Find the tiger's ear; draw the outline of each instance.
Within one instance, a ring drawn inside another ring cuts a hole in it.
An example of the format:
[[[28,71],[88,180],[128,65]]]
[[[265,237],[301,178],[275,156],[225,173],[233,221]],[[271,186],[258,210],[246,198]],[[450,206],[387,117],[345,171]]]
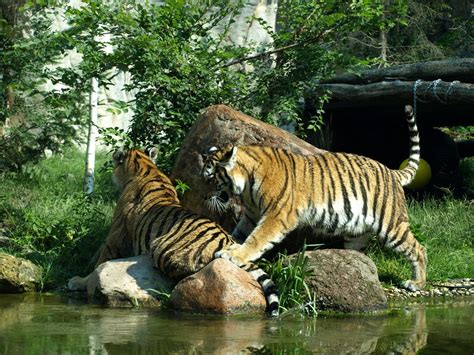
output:
[[[155,147],[151,147],[153,148],[148,149],[148,155],[155,164],[158,158],[159,154],[159,149]]]
[[[219,164],[222,165],[233,165],[236,159],[237,147],[228,145],[230,146],[225,147],[226,151],[219,161]]]
[[[117,164],[122,164],[124,160],[125,156],[125,152],[121,149],[118,150],[114,152],[112,157],[114,162]]]

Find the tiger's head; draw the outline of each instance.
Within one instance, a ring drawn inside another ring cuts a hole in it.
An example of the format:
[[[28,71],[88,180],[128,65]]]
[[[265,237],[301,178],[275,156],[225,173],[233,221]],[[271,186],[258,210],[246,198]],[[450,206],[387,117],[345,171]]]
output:
[[[212,185],[216,187],[217,192],[222,195],[227,194],[227,200],[232,195],[238,196],[242,193],[245,185],[245,179],[237,162],[238,152],[238,148],[232,145],[227,145],[220,149],[214,146],[209,148],[204,156],[203,167],[201,173],[205,180]]]
[[[114,167],[112,176],[114,183],[120,191],[124,188],[125,184],[132,179],[141,176],[146,176],[159,174],[163,175],[156,166],[155,161],[158,154],[157,149],[153,148],[148,151],[148,154],[141,150],[135,149],[124,150],[120,149],[114,152],[112,157]]]

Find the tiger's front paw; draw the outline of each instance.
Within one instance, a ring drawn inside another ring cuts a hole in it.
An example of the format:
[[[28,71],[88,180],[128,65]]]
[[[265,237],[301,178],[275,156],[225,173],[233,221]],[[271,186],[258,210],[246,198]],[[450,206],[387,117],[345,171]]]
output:
[[[243,260],[238,257],[238,255],[236,255],[236,251],[238,251],[239,247],[239,245],[232,245],[231,248],[219,251],[214,254],[215,258],[222,258],[228,260],[239,267],[243,266],[245,264]]]

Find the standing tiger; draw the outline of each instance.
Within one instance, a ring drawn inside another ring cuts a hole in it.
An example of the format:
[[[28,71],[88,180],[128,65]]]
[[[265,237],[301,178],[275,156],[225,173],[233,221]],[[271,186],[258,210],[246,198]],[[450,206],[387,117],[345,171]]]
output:
[[[219,251],[216,256],[228,259],[238,265],[256,261],[266,252],[282,241],[288,233],[299,227],[309,225],[319,232],[331,235],[343,235],[346,248],[360,250],[374,233],[383,245],[404,255],[412,263],[412,279],[404,282],[403,287],[413,291],[425,287],[427,259],[425,250],[414,237],[410,229],[403,187],[411,182],[418,168],[420,156],[419,135],[411,106],[405,106],[410,135],[410,156],[408,166],[401,170],[392,170],[369,158],[352,154],[328,152],[312,156],[298,155],[284,149],[256,146],[227,146],[219,150],[214,147],[209,148],[202,172],[205,179],[216,185],[218,193],[238,195],[244,204],[245,212],[232,234],[237,240],[247,237],[243,245],[232,245],[226,250]]]
[[[228,248],[234,243],[230,235],[214,222],[185,209],[181,205],[176,191],[169,178],[157,168],[152,158],[140,150],[116,151],[113,156],[114,164],[113,181],[121,191],[114,214],[110,232],[100,250],[96,266],[108,260],[144,254],[151,254],[154,266],[166,275],[175,280],[179,280],[196,272],[213,260],[215,253],[224,248]],[[241,267],[248,272],[261,285],[267,300],[268,310],[273,316],[278,314],[279,302],[274,283],[265,272],[251,263],[244,263]],[[86,289],[89,276],[82,278],[75,276],[68,283],[68,288],[72,290]]]

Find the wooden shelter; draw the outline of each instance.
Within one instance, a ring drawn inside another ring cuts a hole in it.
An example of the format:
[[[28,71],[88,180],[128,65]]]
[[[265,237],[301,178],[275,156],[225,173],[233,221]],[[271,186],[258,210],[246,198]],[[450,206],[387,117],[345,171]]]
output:
[[[417,63],[363,71],[356,73],[342,73],[330,79],[318,82],[305,96],[305,119],[309,119],[316,111],[314,103],[319,95],[329,92],[331,99],[325,106],[325,120],[329,125],[325,139],[326,143],[321,147],[332,150],[352,152],[372,157],[395,169],[408,155],[407,127],[404,118],[403,107],[407,104],[414,106],[421,137],[422,157],[429,162],[433,171],[433,182],[442,185],[446,185],[443,179],[455,173],[460,158],[474,155],[474,140],[456,142],[437,127],[474,126],[474,58],[459,58],[446,60]],[[320,146],[321,136],[314,136],[312,142]]]

